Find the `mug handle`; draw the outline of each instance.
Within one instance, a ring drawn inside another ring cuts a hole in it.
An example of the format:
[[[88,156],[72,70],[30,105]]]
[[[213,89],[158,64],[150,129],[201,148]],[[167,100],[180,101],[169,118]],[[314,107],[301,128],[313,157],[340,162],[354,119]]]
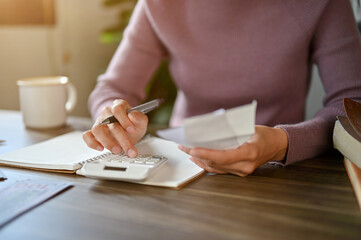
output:
[[[67,102],[66,102],[65,106],[67,113],[71,112],[74,108],[76,104],[77,100],[77,94],[75,86],[70,82],[69,82],[65,85],[67,86],[68,98]]]

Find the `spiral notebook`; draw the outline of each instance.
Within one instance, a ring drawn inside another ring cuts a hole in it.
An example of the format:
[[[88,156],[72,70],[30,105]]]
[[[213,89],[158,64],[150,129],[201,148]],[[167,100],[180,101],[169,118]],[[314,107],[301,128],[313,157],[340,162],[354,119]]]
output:
[[[82,132],[74,131],[34,145],[0,155],[0,164],[10,166],[40,170],[58,172],[75,173],[82,176],[81,169],[84,163],[91,160],[104,153],[89,148],[84,142],[82,138]],[[179,188],[203,174],[204,170],[199,167],[189,160],[189,156],[178,149],[176,143],[166,140],[151,136],[148,136],[136,145],[139,154],[162,155],[168,158],[167,163],[159,171],[144,182],[138,182],[142,184],[175,188]]]

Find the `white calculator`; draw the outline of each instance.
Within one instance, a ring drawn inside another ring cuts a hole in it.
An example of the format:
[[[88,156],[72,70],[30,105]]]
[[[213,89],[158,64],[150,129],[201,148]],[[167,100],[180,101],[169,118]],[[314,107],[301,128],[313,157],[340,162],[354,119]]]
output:
[[[137,158],[132,158],[122,154],[119,155],[108,152],[85,162],[81,170],[82,174],[88,177],[124,181],[139,182],[144,181],[152,175],[158,170],[166,163],[167,159],[166,157],[158,155],[142,155],[138,154]]]

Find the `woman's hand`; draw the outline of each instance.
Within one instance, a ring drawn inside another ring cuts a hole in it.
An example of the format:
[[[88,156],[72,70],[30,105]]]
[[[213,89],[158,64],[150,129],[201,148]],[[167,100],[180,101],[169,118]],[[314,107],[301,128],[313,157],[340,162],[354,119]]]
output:
[[[251,138],[251,139],[236,149],[228,150],[214,150],[202,148],[190,148],[182,146],[178,148],[191,156],[191,160],[199,166],[209,172],[216,173],[230,173],[244,177],[252,173],[257,167],[269,161],[280,161],[284,159],[286,155],[288,146],[288,138],[286,133],[280,128],[274,128],[263,126],[255,126],[255,133]]]
[[[89,130],[83,133],[83,138],[87,145],[91,148],[101,151],[106,148],[115,154],[119,154],[123,150],[129,157],[137,157],[137,150],[134,145],[136,143],[145,135],[147,129],[148,119],[146,115],[138,111],[134,111],[127,114],[127,110],[132,107],[125,101],[119,99],[114,101],[112,107],[106,107],[102,110],[101,114],[97,119],[91,130]],[[105,125],[100,125],[98,124],[111,115],[114,115],[119,122],[120,123],[113,123]]]

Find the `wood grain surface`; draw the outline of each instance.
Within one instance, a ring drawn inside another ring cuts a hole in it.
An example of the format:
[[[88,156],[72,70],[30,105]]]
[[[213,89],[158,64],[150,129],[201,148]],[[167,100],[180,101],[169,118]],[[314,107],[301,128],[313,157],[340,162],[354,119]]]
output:
[[[71,174],[59,174],[4,167],[0,167],[10,181],[22,179],[40,179],[73,182],[74,187],[18,218],[0,230],[0,239],[278,239],[361,239],[361,214],[342,162],[342,157],[336,152],[331,152],[321,157],[308,160],[286,167],[281,167],[269,164],[263,165],[250,176],[243,178],[232,175],[219,175],[207,174],[179,190],[112,181],[101,181]],[[0,111],[0,139],[5,140],[0,147],[0,153],[38,142],[75,129],[83,131],[91,127],[90,119],[69,118],[68,125],[60,129],[44,131],[35,131],[24,128],[19,112]]]

